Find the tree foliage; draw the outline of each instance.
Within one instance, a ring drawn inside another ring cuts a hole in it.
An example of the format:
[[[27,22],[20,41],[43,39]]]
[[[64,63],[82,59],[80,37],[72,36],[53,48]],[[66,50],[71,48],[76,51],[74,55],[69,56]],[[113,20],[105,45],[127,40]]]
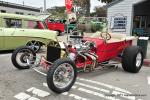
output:
[[[58,18],[65,18],[65,13],[66,7],[64,6],[60,6],[62,7],[54,6],[56,7],[48,8],[47,11],[51,14],[52,14],[53,17]]]
[[[89,16],[90,14],[90,9],[91,5],[90,0],[74,0],[74,5],[79,6],[77,7],[81,7],[82,11],[84,11],[86,16]]]
[[[91,5],[90,1],[92,0],[74,0],[74,5],[81,7],[84,12],[85,10],[85,15],[88,16],[90,15],[90,9]],[[114,0],[97,0],[100,1],[104,3],[109,3],[113,1]],[[103,10],[104,11],[102,8],[101,11]]]
[[[106,12],[107,14],[106,8],[102,7],[95,7],[94,11],[96,12],[91,13],[91,16],[94,17],[94,16],[99,17],[106,17]]]

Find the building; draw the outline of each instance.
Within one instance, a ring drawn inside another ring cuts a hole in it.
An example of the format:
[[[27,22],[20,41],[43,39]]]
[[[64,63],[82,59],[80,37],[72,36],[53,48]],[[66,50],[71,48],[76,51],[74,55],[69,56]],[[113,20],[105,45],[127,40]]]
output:
[[[150,4],[150,0],[116,0],[111,3],[107,5],[107,10],[108,26],[108,30],[109,32],[122,33],[129,35],[137,34],[149,34],[150,37],[150,34]]]
[[[38,8],[24,5],[12,3],[3,1],[0,1],[0,12],[5,13],[12,13],[24,15],[39,15],[40,13],[41,11],[42,13],[42,8]]]

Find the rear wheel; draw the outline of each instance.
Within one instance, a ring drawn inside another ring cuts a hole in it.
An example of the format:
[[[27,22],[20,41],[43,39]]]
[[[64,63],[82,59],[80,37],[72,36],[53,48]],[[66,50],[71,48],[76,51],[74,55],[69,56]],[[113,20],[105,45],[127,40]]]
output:
[[[134,73],[138,73],[141,68],[143,64],[143,58],[144,60],[142,48],[138,46],[131,46],[129,47],[128,47],[124,50],[123,55],[122,62],[122,66],[125,71]]]
[[[12,53],[11,59],[13,64],[16,68],[21,70],[22,69],[29,69],[30,68],[29,63],[29,59],[32,65],[33,62],[34,64],[34,62],[36,58],[35,59],[36,55],[35,53],[31,48],[27,47],[21,47],[17,49]]]
[[[40,50],[42,45],[41,44],[40,42],[36,41],[31,41],[27,43],[26,46],[27,46],[33,50],[33,51],[37,53],[38,51],[39,53],[39,49]]]
[[[61,59],[57,60],[49,70],[47,76],[47,83],[49,88],[53,91],[57,93],[61,93],[64,92],[69,91],[75,82],[77,76],[77,72],[76,67],[73,61],[72,61],[68,59]]]

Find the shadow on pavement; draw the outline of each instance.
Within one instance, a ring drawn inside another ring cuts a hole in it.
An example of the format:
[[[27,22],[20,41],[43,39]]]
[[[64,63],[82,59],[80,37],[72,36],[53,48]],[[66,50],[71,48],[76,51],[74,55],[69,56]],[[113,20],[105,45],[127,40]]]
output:
[[[7,50],[3,51],[0,51],[0,54],[8,54],[13,52],[13,50]]]

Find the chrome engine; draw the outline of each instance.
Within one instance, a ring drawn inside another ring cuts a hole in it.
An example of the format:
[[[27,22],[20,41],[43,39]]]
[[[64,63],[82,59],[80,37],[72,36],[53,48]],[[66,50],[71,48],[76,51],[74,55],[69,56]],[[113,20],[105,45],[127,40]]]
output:
[[[91,69],[92,71],[95,67],[97,62],[98,56],[96,54],[96,44],[93,42],[84,40],[82,36],[70,36],[70,41],[68,43],[68,58],[69,58],[74,61],[78,58],[76,57],[79,56],[83,58],[84,60],[84,71],[85,71],[87,66],[90,66],[86,64],[86,61],[89,59],[91,59],[93,63],[92,62]]]

